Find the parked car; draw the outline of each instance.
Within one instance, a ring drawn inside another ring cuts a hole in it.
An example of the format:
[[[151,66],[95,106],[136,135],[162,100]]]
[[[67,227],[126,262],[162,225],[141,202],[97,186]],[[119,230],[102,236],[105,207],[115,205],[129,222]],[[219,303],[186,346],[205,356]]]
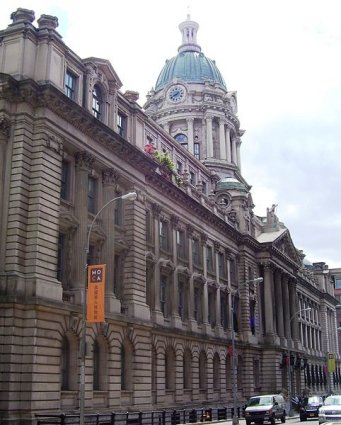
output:
[[[319,415],[318,413],[319,422],[320,424],[329,421],[327,422],[336,421],[341,421],[341,395],[333,395],[326,397],[323,404],[319,409]]]
[[[316,418],[318,417],[319,409],[323,404],[323,399],[322,397],[317,395],[312,395],[314,396],[305,397],[300,407],[300,421],[305,421],[310,418]]]
[[[285,401],[282,395],[274,394],[270,395],[266,395],[254,396],[249,399],[245,409],[245,417],[246,425],[250,425],[252,422],[256,424],[261,424],[265,421],[270,422],[271,425],[274,425],[276,420],[279,419],[283,423],[285,423],[286,419]]]

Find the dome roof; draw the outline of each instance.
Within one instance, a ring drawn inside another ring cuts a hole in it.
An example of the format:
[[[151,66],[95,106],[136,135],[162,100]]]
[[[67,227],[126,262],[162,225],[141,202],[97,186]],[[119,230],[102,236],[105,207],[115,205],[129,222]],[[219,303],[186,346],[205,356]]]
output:
[[[179,79],[188,82],[199,82],[204,83],[205,81],[209,81],[220,84],[226,91],[226,86],[223,78],[214,61],[206,57],[202,52],[190,51],[182,51],[176,56],[169,60],[167,60],[157,80],[155,87],[156,90],[161,88],[170,83],[175,79]]]
[[[226,90],[226,86],[223,78],[215,63],[215,61],[208,58],[201,52],[201,48],[197,43],[196,37],[199,26],[196,22],[191,20],[189,14],[186,20],[179,25],[179,28],[182,34],[182,43],[178,49],[178,55],[167,61],[158,77],[155,87],[155,90],[161,89],[166,85],[170,83],[175,79],[178,79],[186,82],[203,83],[206,81],[216,83]]]
[[[243,191],[247,192],[247,189],[245,185],[235,178],[231,177],[225,177],[218,182],[216,188],[217,191],[232,190],[236,190]]]

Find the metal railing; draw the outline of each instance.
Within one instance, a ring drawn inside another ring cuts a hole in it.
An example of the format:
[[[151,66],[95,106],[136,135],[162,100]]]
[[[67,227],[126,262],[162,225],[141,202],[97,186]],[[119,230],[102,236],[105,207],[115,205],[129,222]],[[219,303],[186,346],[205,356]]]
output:
[[[224,421],[233,418],[234,409],[226,407],[216,407],[214,408],[196,408],[188,409],[135,412],[120,412],[98,413],[88,413],[84,415],[84,423],[88,425],[172,425]],[[36,425],[76,425],[80,423],[80,414],[68,414],[64,413],[59,415],[51,414],[36,414]],[[237,407],[237,416],[240,417],[243,413],[243,407]]]

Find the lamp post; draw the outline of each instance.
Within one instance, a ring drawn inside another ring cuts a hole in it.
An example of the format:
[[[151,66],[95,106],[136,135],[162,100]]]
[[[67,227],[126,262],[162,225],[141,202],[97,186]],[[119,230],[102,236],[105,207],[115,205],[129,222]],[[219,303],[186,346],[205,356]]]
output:
[[[288,389],[289,409],[289,417],[293,417],[292,402],[291,400],[292,396],[292,385],[291,378],[292,380],[291,373],[291,351],[288,343],[288,359],[289,357],[288,366]],[[289,322],[290,324],[290,331],[291,329],[291,323],[294,318],[299,314],[304,311],[309,311],[312,309],[310,307],[306,308],[300,309],[294,313],[291,317]]]
[[[90,244],[90,237],[93,226],[98,217],[103,210],[109,205],[117,200],[122,199],[120,200],[126,199],[135,200],[137,196],[136,192],[130,192],[128,193],[114,198],[110,200],[105,204],[102,207],[97,213],[93,219],[88,230],[87,237],[87,242],[85,252],[86,252],[86,256],[85,275],[83,292],[82,297],[82,313],[81,332],[80,353],[81,357],[80,362],[80,425],[84,425],[84,418],[85,396],[85,365],[86,343],[86,320],[87,300],[86,296],[87,286],[87,275],[86,277],[88,267],[87,258],[89,252]]]
[[[235,301],[233,297],[232,308],[233,317],[232,324],[232,379],[233,379],[232,383],[233,395],[233,414],[232,425],[239,425],[239,418],[237,414],[237,383],[236,376],[237,372],[236,368],[237,364],[236,365],[235,346],[235,336],[234,321],[234,317],[236,313],[235,308]],[[243,285],[247,285],[251,283],[259,283],[263,282],[263,277],[259,277],[254,279],[246,281],[241,284],[237,286],[237,293],[239,293],[239,288]]]

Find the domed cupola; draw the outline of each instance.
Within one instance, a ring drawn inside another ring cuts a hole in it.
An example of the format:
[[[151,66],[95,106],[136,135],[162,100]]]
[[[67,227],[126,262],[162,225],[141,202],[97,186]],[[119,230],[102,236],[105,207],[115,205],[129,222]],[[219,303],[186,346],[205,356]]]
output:
[[[237,97],[234,91],[227,91],[225,82],[215,62],[204,55],[200,46],[197,42],[198,23],[190,19],[189,14],[186,20],[179,25],[182,39],[176,56],[167,60],[157,79],[155,87],[147,95],[147,101],[144,106],[146,113],[159,124],[180,144],[221,178],[240,174],[240,153],[241,137],[243,133],[239,126],[239,121],[237,117]]]
[[[217,84],[226,90],[226,86],[222,76],[214,61],[208,58],[201,52],[201,48],[197,43],[197,33],[199,26],[195,21],[190,20],[190,16],[188,15],[186,20],[179,25],[179,28],[182,34],[182,43],[178,49],[178,55],[169,60],[167,60],[158,78],[155,86],[155,90],[158,90],[176,79],[188,82],[196,82],[201,83],[208,82]]]

